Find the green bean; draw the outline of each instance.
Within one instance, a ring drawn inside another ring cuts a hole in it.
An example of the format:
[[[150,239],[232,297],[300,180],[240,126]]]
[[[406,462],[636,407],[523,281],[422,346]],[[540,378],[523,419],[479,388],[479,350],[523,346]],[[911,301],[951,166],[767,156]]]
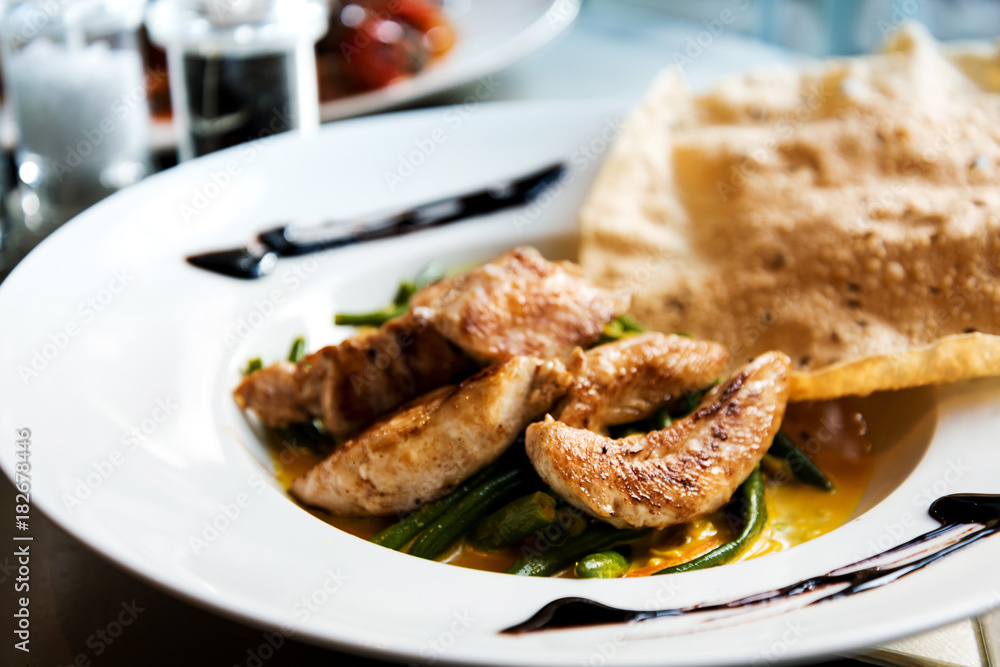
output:
[[[665,429],[673,424],[673,417],[667,409],[661,409],[655,416],[655,426],[657,430]]]
[[[685,416],[690,414],[696,409],[706,392],[703,390],[687,391],[683,396],[684,401],[680,416]]]
[[[379,310],[366,313],[337,313],[334,317],[334,323],[338,325],[369,326],[379,327],[389,320],[404,314],[409,309],[407,305],[392,304]]]
[[[273,428],[282,441],[293,446],[310,450],[319,454],[326,455],[335,447],[337,443],[322,425],[319,419],[311,422],[295,423],[283,428]]]
[[[443,263],[437,261],[429,263],[423,267],[412,281],[409,280],[401,281],[395,297],[393,303],[398,306],[408,305],[411,298],[417,291],[445,277],[446,270]]]
[[[526,576],[551,576],[588,554],[608,550],[616,546],[633,541],[648,534],[648,530],[617,529],[605,523],[597,523],[588,527],[586,531],[577,537],[556,545],[544,551],[539,551],[523,556],[507,569],[506,573]]]
[[[596,345],[600,345],[610,342],[617,341],[635,334],[646,330],[631,317],[627,315],[620,315],[609,321],[604,327]]]
[[[505,472],[480,484],[458,503],[422,530],[416,537],[407,552],[415,556],[433,560],[443,553],[474,525],[486,515],[501,505],[515,492],[524,485],[527,475],[526,470],[520,468]]]
[[[298,363],[304,355],[305,349],[305,339],[302,337],[297,337],[293,342],[288,355],[288,362]]]
[[[642,333],[647,330],[631,316],[627,314],[623,314],[616,317],[616,319],[624,332],[637,333]]]
[[[788,464],[796,478],[809,485],[831,492],[835,488],[832,482],[788,437],[783,431],[779,430],[775,437],[767,453],[783,460]]]
[[[576,565],[574,572],[578,578],[620,578],[626,573],[630,565],[629,559],[617,551],[603,551],[590,554],[581,559]]]
[[[688,391],[683,394],[681,404],[679,408],[675,410],[672,416],[677,417],[682,417],[691,414],[697,407],[706,393],[712,388],[708,387],[703,389]]]
[[[766,521],[767,516],[764,495],[764,483],[758,465],[737,491],[743,506],[742,510],[744,525],[740,534],[734,539],[690,561],[669,567],[653,574],[659,575],[684,572],[712,567],[730,562],[742,553],[759,535]]]
[[[413,281],[401,281],[391,304],[381,309],[365,313],[337,313],[334,317],[334,323],[338,325],[366,326],[379,327],[389,320],[402,315],[408,311],[410,299],[416,291],[444,277],[445,273],[444,265],[440,262],[431,262],[422,269]]]
[[[262,369],[263,367],[262,361],[260,357],[256,357],[248,361],[242,373],[245,376],[251,375],[253,373]]]
[[[625,333],[620,323],[615,318],[605,325],[599,338],[595,345],[601,345],[620,340],[624,337]]]
[[[453,492],[416,510],[392,525],[386,528],[375,535],[369,541],[391,549],[399,550],[412,540],[418,533],[466,497],[472,490],[495,474],[495,470],[491,467],[468,479]]]
[[[412,296],[416,291],[416,284],[412,281],[402,281],[399,285],[395,296],[392,303],[397,306],[403,306],[408,305]]]
[[[550,496],[542,492],[536,492],[512,501],[489,516],[479,523],[472,535],[474,542],[487,549],[497,549],[519,541],[532,535],[536,531],[553,523],[556,516],[556,501]]]
[[[565,538],[574,538],[582,534],[588,528],[588,523],[580,511],[575,508],[569,507],[564,507],[557,510],[554,522],[560,526],[565,532]]]

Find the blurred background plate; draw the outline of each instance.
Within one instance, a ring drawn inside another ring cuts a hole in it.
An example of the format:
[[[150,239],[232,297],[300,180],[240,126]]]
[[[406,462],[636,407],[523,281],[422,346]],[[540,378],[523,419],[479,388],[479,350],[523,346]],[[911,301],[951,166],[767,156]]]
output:
[[[444,3],[444,8],[455,30],[456,43],[440,61],[431,65],[412,78],[399,81],[386,87],[321,104],[320,117],[323,122],[396,107],[476,80],[498,71],[520,60],[554,39],[572,24],[580,10],[580,0],[460,0]]]

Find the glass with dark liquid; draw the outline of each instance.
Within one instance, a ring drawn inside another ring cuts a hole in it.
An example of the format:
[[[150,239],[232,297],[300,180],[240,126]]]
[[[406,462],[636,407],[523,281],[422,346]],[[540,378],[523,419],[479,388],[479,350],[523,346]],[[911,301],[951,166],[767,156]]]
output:
[[[327,5],[319,0],[158,0],[150,10],[147,23],[152,40],[166,48],[175,121],[179,135],[179,152],[182,160],[290,130],[310,130],[318,126],[318,101],[314,46],[327,29]]]

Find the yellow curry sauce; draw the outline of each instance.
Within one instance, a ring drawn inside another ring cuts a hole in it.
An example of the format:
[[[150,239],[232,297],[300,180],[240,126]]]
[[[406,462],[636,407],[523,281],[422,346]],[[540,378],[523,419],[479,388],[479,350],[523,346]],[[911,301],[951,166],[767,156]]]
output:
[[[864,420],[851,399],[789,405],[782,428],[834,483],[835,491],[827,492],[795,480],[784,463],[765,456],[762,467],[766,484],[767,521],[761,536],[737,560],[743,560],[786,549],[827,533],[845,523],[855,510],[869,482],[874,462]],[[626,576],[642,576],[697,557],[733,539],[734,535],[723,512],[719,511],[708,517],[656,532],[632,545],[632,565]],[[522,545],[489,552],[480,550],[462,541],[441,560],[455,565],[501,573],[520,556],[522,549],[545,549],[547,538],[544,533]],[[279,481],[287,490],[293,481],[321,460],[310,451],[293,447],[275,438],[271,443],[272,456]],[[392,523],[396,518],[345,518],[310,509],[311,513],[338,528],[366,540]],[[561,576],[572,576],[571,567]]]

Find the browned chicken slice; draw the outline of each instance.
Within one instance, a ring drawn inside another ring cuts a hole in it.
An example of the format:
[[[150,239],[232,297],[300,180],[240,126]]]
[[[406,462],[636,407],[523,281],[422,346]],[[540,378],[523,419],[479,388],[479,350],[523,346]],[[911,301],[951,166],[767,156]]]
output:
[[[478,368],[477,364],[437,333],[426,316],[411,312],[391,321],[369,334],[348,339],[337,345],[325,347],[295,364],[280,362],[246,377],[233,393],[240,408],[252,410],[265,425],[279,427],[320,417],[326,429],[337,436],[346,436],[370,424],[374,419],[431,390],[466,378]]]
[[[706,394],[696,411],[665,429],[615,440],[594,432],[569,426],[549,418],[527,427],[526,450],[540,476],[567,502],[618,527],[665,527],[708,515],[725,505],[765,454],[782,421],[789,392],[789,358],[780,352],[767,352],[749,363],[724,383]]]
[[[234,397],[240,408],[253,410],[266,426],[286,427],[290,424],[309,421],[318,416],[311,413],[299,400],[296,378],[297,364],[285,361],[272,364],[245,377],[234,391]]]
[[[414,307],[428,309],[435,328],[447,339],[484,364],[503,360],[516,355],[528,355],[546,358],[560,357],[578,346],[586,347],[597,341],[605,324],[614,317],[627,311],[630,299],[627,293],[610,291],[596,287],[584,278],[579,267],[571,262],[548,262],[534,248],[522,247],[511,251],[463,275],[434,283],[415,294],[411,302]]]
[[[561,362],[527,357],[515,357],[484,370],[457,386],[443,387],[375,424],[336,450],[325,460],[293,483],[291,492],[304,503],[341,515],[390,515],[410,511],[453,490],[464,480],[496,460],[530,422],[546,412],[565,392],[572,379]]]
[[[628,309],[629,296],[593,287],[582,276],[578,267],[570,262],[548,262],[534,249],[522,248],[507,253],[463,276],[439,281],[414,294],[411,311],[372,332],[320,350],[295,365],[280,362],[245,378],[233,393],[240,408],[253,411],[265,426],[279,427],[320,417],[328,431],[337,436],[348,436],[369,425],[376,418],[433,389],[463,380],[483,365],[519,355],[559,358],[577,346],[593,344],[610,318]]]
[[[563,402],[555,412],[556,419],[569,426],[605,433],[606,427],[634,422],[651,416],[660,408],[687,390],[704,388],[715,381],[728,363],[728,355],[722,346],[712,342],[651,332],[598,346],[586,352],[578,351],[570,363],[574,370],[575,380]]]

